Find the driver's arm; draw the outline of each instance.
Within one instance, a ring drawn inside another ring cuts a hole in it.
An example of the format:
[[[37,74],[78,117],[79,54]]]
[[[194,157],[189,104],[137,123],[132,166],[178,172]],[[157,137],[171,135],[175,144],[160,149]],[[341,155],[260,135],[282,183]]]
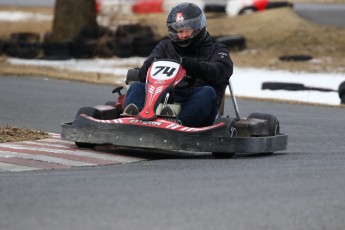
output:
[[[230,57],[229,52],[225,46],[219,44],[215,49],[212,55],[208,61],[200,61],[194,58],[183,58],[182,63],[183,67],[187,70],[188,74],[195,78],[200,78],[212,85],[228,84],[227,83],[230,77],[233,73],[233,63]]]

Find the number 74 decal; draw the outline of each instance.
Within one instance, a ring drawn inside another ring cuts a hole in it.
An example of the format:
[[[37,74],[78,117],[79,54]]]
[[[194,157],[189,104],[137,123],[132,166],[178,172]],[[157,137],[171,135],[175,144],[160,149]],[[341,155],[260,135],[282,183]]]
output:
[[[158,70],[151,76],[156,76],[158,74],[163,74],[169,77],[174,74],[174,73],[176,69],[177,68],[166,66],[157,66],[156,65],[155,70]]]

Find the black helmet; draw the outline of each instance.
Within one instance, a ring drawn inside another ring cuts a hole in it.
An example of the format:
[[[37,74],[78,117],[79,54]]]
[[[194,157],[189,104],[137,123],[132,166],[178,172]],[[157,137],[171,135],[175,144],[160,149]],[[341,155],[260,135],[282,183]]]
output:
[[[186,47],[192,44],[205,37],[206,33],[207,35],[206,26],[207,24],[205,15],[201,9],[196,5],[192,3],[181,3],[174,7],[173,7],[168,16],[167,21],[167,25],[170,39],[177,44],[182,47]],[[179,32],[185,29],[192,31],[188,38],[180,38],[178,35]]]

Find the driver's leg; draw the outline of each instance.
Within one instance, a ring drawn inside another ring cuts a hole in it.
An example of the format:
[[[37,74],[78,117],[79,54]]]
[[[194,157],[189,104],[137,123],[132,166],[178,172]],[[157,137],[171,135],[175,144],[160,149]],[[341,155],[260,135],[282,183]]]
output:
[[[191,127],[200,127],[212,125],[216,116],[218,111],[217,104],[217,96],[215,91],[213,87],[207,86],[201,87],[196,87],[187,91],[184,95],[175,95],[182,103],[181,111],[179,115],[178,114],[178,118],[182,123],[183,125]]]
[[[145,99],[145,84],[140,82],[136,82],[131,85],[126,94],[125,104],[125,108],[130,104],[134,104],[138,107],[139,111],[144,107]]]

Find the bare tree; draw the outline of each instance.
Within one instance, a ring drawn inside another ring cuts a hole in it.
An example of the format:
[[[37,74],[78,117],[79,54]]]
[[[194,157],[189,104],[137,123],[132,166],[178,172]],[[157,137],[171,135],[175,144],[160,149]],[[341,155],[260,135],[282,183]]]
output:
[[[95,0],[56,0],[55,5],[53,27],[51,41],[59,42],[64,41],[70,39],[74,39],[79,32],[81,28],[85,26],[92,27],[97,27]]]

